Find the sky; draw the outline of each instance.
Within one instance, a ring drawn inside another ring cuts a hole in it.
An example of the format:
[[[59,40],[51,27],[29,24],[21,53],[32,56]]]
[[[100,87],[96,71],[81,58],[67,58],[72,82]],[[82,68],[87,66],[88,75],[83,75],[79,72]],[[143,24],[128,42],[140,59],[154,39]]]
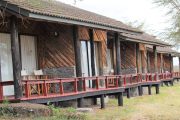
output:
[[[160,38],[163,33],[171,24],[170,20],[170,16],[167,16],[168,9],[163,7],[158,7],[155,3],[154,5],[153,0],[85,0],[79,1],[77,0],[76,4],[74,4],[74,0],[57,0],[86,10],[93,12],[109,17],[110,17],[123,22],[126,23],[134,23],[136,20],[138,24],[144,23],[144,28],[143,30],[148,33],[152,34]],[[178,60],[176,57],[174,60],[174,65],[178,65]]]

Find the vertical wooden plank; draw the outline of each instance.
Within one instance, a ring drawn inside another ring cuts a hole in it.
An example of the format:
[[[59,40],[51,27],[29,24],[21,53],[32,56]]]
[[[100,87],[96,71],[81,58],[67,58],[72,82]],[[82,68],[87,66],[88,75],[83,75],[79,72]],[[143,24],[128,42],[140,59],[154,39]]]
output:
[[[13,71],[14,85],[15,97],[16,99],[20,99],[22,96],[22,85],[20,79],[21,81],[21,61],[20,56],[19,43],[18,28],[18,21],[16,17],[17,16],[13,16],[9,19],[11,19],[10,27],[11,31],[11,47],[12,55]]]
[[[78,26],[75,26],[74,24],[73,29],[73,37],[74,45],[75,57],[76,71],[76,77],[81,77],[82,75],[81,60],[81,43],[78,37]],[[81,79],[80,81],[79,79],[78,87],[81,92],[82,90],[82,86],[83,88],[82,84],[83,84]]]
[[[154,58],[154,72],[158,73],[156,72],[158,72],[157,59],[157,50],[156,46],[153,46],[153,50]]]
[[[115,74],[120,75],[121,73],[121,58],[120,47],[120,43],[119,34],[117,33],[115,33],[115,38],[116,52],[116,65],[117,73]]]

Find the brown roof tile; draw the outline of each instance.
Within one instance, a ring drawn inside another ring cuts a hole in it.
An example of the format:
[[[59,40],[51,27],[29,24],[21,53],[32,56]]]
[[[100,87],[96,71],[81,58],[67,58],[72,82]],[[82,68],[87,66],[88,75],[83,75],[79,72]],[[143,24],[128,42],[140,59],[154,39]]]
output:
[[[127,40],[129,39],[130,40],[134,40],[144,43],[152,44],[153,45],[165,46],[169,46],[171,45],[161,40],[157,39],[155,39],[157,38],[153,36],[146,33],[140,34],[133,34],[121,33],[121,36]]]
[[[174,50],[170,47],[157,47],[157,52],[162,53],[174,54],[178,55],[176,54],[180,54],[178,51]],[[147,48],[151,50],[153,49],[153,46],[149,45],[146,45]]]
[[[114,19],[103,16],[98,14],[81,9],[70,5],[68,5],[58,1],[40,0],[2,0],[11,4],[16,5],[20,8],[22,8],[32,13],[44,15],[49,16],[58,17],[72,20],[94,24],[103,25],[101,26],[111,27],[115,28],[120,29],[137,32],[141,32],[140,30],[136,29],[124,24],[121,22]]]

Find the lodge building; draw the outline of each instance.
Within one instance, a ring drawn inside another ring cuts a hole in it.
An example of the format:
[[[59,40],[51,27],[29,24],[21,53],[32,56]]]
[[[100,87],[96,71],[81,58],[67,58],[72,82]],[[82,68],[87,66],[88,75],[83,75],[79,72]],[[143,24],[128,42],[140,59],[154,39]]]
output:
[[[51,2],[44,0],[20,0],[1,0],[0,3],[1,22],[0,31],[0,78],[1,82],[0,89],[0,99],[3,100],[7,95],[10,99],[23,101],[40,103],[64,101],[73,99],[77,99],[81,102],[82,98],[91,97],[95,98],[100,97],[103,108],[104,95],[114,94],[118,94],[118,99],[119,105],[122,105],[122,96],[125,91],[129,98],[130,87],[138,87],[141,94],[142,92],[141,87],[148,87],[150,91],[152,86],[156,86],[156,92],[159,93],[159,86],[162,80],[173,81],[173,56],[179,56],[178,52],[172,50],[170,45],[144,32],[126,25],[119,21],[87,11],[56,1]]]

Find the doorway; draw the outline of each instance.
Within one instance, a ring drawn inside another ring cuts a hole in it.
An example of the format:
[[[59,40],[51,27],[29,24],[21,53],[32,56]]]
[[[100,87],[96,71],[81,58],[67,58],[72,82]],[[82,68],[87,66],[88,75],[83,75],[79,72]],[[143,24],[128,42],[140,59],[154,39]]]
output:
[[[90,41],[81,41],[81,57],[82,73],[82,77],[87,77],[92,76],[91,61],[91,54]],[[99,44],[98,42],[94,42],[94,52],[95,68],[95,72],[97,77],[99,74],[99,68],[100,70],[99,65]],[[92,86],[92,82],[90,79],[89,82],[86,82],[86,86],[91,88]]]
[[[33,36],[28,36],[22,35],[20,36],[21,50],[21,58],[22,66],[22,70],[26,71],[28,75],[32,75],[34,74],[34,70],[38,69],[37,68],[36,50],[36,38]]]

